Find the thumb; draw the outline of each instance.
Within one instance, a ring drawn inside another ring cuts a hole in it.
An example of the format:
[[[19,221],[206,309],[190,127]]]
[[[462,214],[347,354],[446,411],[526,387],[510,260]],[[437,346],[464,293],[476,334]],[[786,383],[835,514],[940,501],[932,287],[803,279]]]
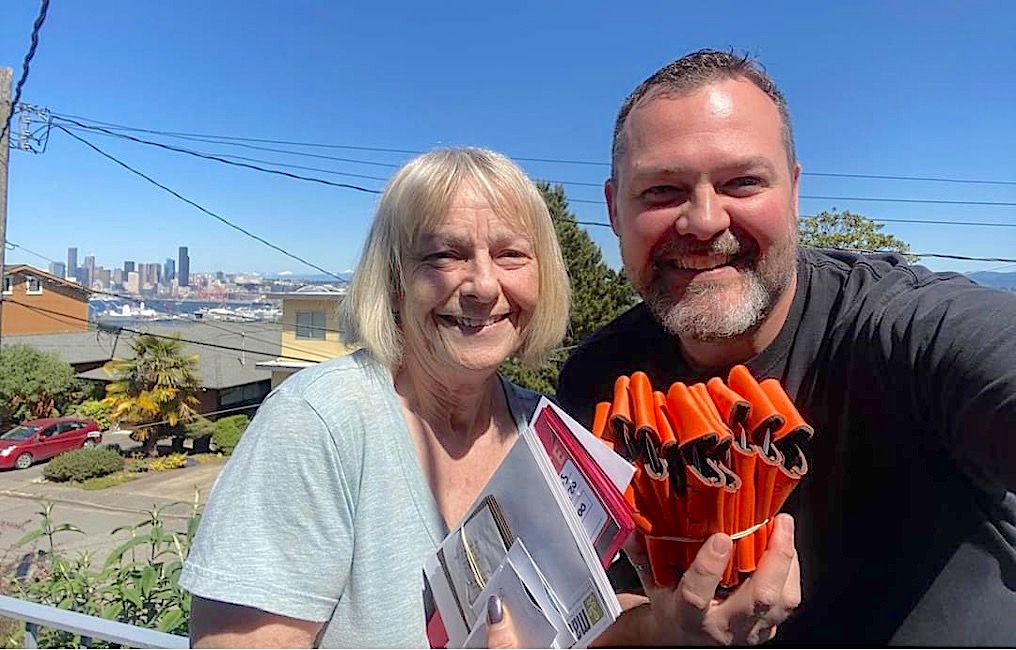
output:
[[[510,614],[499,595],[490,595],[487,604],[487,648],[511,648],[518,647],[514,629],[511,623]]]

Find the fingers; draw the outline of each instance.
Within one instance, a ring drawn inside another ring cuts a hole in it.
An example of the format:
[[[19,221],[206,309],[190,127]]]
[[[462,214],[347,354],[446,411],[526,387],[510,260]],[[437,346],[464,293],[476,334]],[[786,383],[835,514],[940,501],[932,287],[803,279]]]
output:
[[[701,619],[714,597],[716,589],[720,582],[729,559],[733,543],[728,535],[716,532],[703,544],[692,563],[683,576],[677,588],[678,593],[687,615]]]
[[[794,545],[794,521],[790,515],[782,514],[776,516],[774,529],[767,548],[752,579],[753,609],[759,619],[766,619],[770,625],[781,623],[786,616],[783,612],[797,606],[800,600],[800,577],[796,551]],[[793,595],[787,592],[788,584],[793,584]],[[792,602],[794,594],[796,594],[796,602]],[[796,578],[790,575],[794,570]],[[771,617],[770,610],[775,610]],[[773,621],[774,616],[779,618]]]
[[[794,519],[784,513],[776,517],[774,529],[765,552],[754,575],[750,578],[722,605],[729,620],[734,643],[756,645],[770,639],[775,632],[775,627],[785,621],[800,602],[801,596],[799,563],[794,544]]]
[[[499,595],[493,595],[488,598],[487,607],[487,648],[514,648],[518,645],[510,615]]]

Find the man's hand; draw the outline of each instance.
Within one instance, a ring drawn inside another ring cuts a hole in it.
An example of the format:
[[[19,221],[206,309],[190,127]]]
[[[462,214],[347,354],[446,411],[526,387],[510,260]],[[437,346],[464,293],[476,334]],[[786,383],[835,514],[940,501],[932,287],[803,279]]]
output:
[[[715,600],[715,591],[721,579],[732,549],[731,537],[717,533],[705,542],[676,588],[670,589],[657,586],[653,580],[644,548],[637,539],[625,548],[650,600],[627,612],[597,641],[597,645],[670,645],[756,645],[772,639],[778,625],[786,620],[801,601],[800,574],[797,553],[794,546],[794,524],[792,516],[781,514],[776,517],[774,529],[767,549],[754,574],[723,601]]]

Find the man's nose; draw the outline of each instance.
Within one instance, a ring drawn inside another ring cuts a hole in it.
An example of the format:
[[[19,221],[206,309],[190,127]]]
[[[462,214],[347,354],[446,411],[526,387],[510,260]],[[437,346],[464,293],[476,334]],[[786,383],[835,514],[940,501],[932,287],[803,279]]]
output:
[[[720,197],[713,187],[702,187],[696,189],[685,204],[683,211],[675,223],[675,229],[682,235],[689,235],[703,241],[709,241],[729,228],[730,220]]]
[[[488,255],[477,255],[472,261],[467,278],[462,286],[462,292],[473,299],[483,302],[490,302],[497,298],[499,285],[494,262]]]

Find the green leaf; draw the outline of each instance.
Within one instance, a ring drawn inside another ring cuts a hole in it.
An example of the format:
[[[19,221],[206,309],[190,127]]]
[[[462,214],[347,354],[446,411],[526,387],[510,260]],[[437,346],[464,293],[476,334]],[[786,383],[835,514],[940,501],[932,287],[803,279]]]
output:
[[[31,531],[15,542],[14,547],[19,547],[27,544],[47,534],[46,530],[40,529]]]
[[[150,564],[142,570],[140,585],[142,595],[147,598],[155,585],[158,575],[154,568]]]
[[[63,532],[75,532],[84,534],[83,530],[72,524],[68,523],[61,523],[54,528],[52,532],[54,533]]]
[[[121,561],[125,553],[132,548],[150,543],[146,536],[133,538],[122,544],[112,551],[107,557],[104,563],[104,567],[108,567]]]
[[[156,629],[163,632],[172,632],[185,624],[186,618],[182,611],[175,608],[163,610],[156,619]]]
[[[124,598],[137,608],[139,609],[143,608],[143,601],[141,593],[138,590],[127,587],[125,587],[122,594]]]
[[[102,612],[102,618],[109,620],[118,620],[118,617],[123,613],[123,605],[121,601],[117,600],[106,605]]]

